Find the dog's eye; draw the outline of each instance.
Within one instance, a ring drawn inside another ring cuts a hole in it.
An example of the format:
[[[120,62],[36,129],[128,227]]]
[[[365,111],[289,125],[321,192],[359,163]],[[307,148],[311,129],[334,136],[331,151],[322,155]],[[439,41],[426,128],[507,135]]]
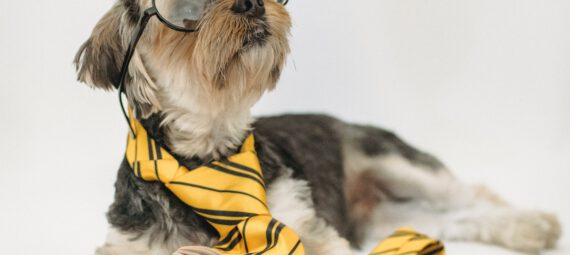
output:
[[[189,29],[195,29],[195,27],[202,15],[206,4],[209,0],[154,0],[155,6],[161,18],[172,25],[184,30]]]

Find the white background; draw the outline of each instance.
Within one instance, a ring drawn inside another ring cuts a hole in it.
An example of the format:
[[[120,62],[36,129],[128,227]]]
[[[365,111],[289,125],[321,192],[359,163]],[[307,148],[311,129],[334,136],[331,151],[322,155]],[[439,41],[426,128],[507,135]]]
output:
[[[392,129],[414,144],[441,157],[459,177],[469,182],[485,183],[518,206],[541,209],[558,213],[569,230],[570,224],[570,0],[309,0],[291,0],[289,6],[294,22],[291,58],[278,88],[262,100],[253,110],[257,114],[316,111],[332,114],[348,120],[379,125]],[[106,229],[104,214],[113,197],[113,181],[123,153],[126,127],[120,114],[115,94],[93,91],[76,82],[71,62],[77,48],[88,36],[95,23],[111,5],[113,1],[11,1],[3,0],[0,11],[0,254],[93,254],[94,247],[103,243]],[[448,243],[449,254],[515,254],[501,249],[468,244]],[[569,254],[569,238],[564,237],[559,250],[547,254]]]

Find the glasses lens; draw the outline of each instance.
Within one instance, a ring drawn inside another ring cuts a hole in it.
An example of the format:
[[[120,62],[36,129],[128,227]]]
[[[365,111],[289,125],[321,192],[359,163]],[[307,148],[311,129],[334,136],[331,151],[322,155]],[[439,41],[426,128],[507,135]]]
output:
[[[160,17],[170,25],[175,27],[181,30],[195,30],[204,10],[206,4],[208,0],[155,0],[154,3]]]

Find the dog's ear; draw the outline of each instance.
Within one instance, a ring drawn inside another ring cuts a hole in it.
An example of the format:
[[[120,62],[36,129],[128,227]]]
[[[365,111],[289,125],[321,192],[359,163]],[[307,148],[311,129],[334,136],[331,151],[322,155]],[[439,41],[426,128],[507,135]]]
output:
[[[110,90],[114,88],[113,84],[117,84],[120,77],[120,70],[124,57],[126,46],[136,25],[139,14],[139,8],[134,0],[120,1],[108,12],[104,16],[98,23],[94,29],[90,37],[80,48],[75,58],[74,62],[76,66],[78,75],[78,80],[96,88],[101,88],[106,90]],[[140,56],[136,50],[129,65],[129,71],[125,78],[125,87],[128,99],[140,116],[148,116],[153,113],[159,111],[160,105],[156,95],[156,86],[152,80]]]
[[[122,44],[122,39],[120,31],[121,25],[121,16],[124,11],[123,6],[117,4],[108,12],[104,16],[96,25],[90,37],[80,48],[74,60],[78,75],[78,80],[91,86],[108,90],[112,89],[114,84],[118,81],[120,73],[120,67],[124,53],[124,48]]]

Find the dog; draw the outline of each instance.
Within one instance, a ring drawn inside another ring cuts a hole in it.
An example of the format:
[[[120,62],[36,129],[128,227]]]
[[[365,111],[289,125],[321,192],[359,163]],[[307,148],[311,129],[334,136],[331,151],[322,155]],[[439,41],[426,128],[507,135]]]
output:
[[[293,229],[302,239],[307,255],[354,255],[366,240],[380,240],[400,226],[412,226],[434,237],[446,240],[474,241],[497,245],[529,253],[538,253],[542,250],[554,247],[561,233],[561,227],[555,215],[542,212],[515,208],[484,187],[467,185],[454,177],[449,169],[435,157],[411,146],[391,132],[377,127],[352,124],[324,115],[288,115],[255,119],[250,115],[250,109],[264,93],[273,89],[278,81],[289,51],[288,38],[291,22],[286,8],[274,0],[205,0],[204,10],[196,24],[198,29],[192,33],[175,31],[156,19],[151,19],[134,53],[125,81],[126,96],[138,119],[157,142],[172,152],[183,165],[193,167],[234,154],[247,135],[253,132],[267,188],[268,204],[274,217]],[[128,163],[124,160],[118,171],[115,199],[107,214],[110,228],[106,243],[95,251],[99,255],[135,255],[194,254],[217,254],[209,248],[217,241],[216,233],[210,225],[159,183],[145,182],[135,176]],[[149,0],[118,0],[97,24],[88,40],[81,46],[75,60],[79,80],[96,88],[111,90],[120,78],[123,57],[144,10],[154,4]],[[161,1],[165,6],[176,1]]]

